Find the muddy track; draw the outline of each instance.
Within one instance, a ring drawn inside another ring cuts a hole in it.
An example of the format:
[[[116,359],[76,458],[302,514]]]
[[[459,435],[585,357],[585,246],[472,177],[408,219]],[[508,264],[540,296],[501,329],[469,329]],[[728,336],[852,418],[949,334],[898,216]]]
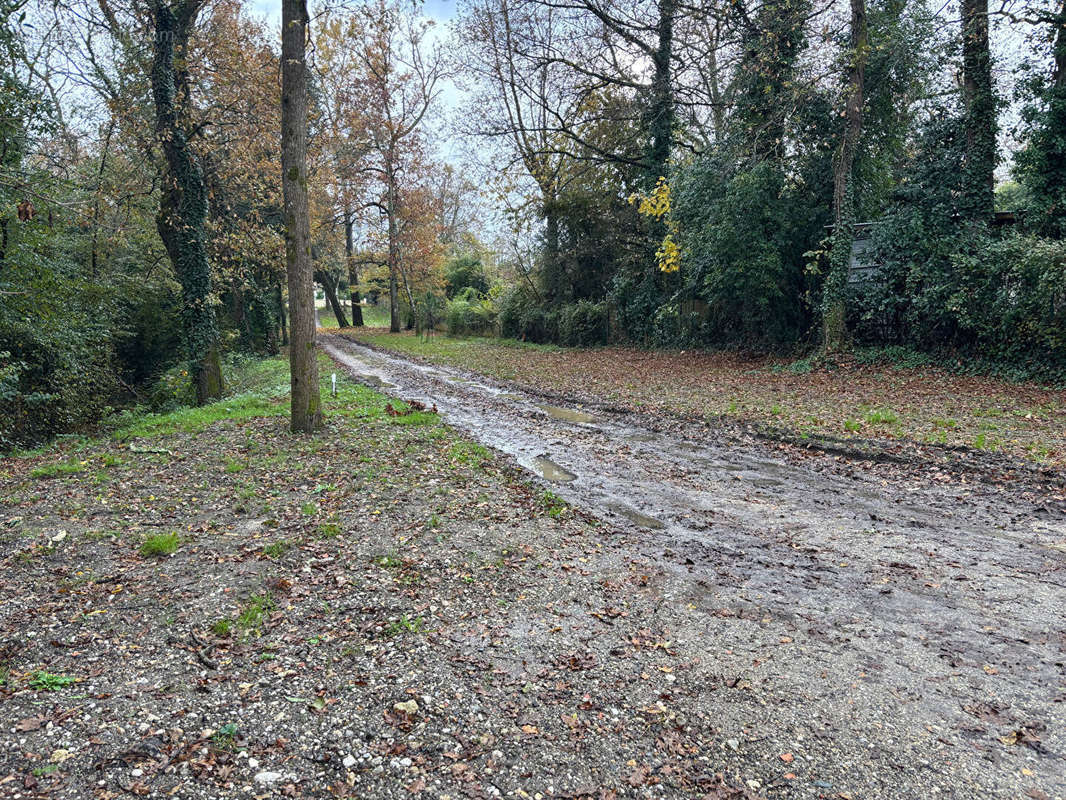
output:
[[[918,474],[892,479],[822,457],[795,464],[773,456],[769,448],[690,439],[641,427],[633,416],[547,405],[545,399],[449,368],[421,364],[368,348],[338,335],[321,335],[321,347],[355,377],[395,395],[435,404],[446,421],[480,442],[512,456],[566,500],[618,526],[642,529],[640,551],[673,574],[672,592],[713,592],[721,600],[721,615],[759,614],[775,621],[785,639],[801,631],[808,645],[778,670],[841,670],[841,691],[856,674],[873,675],[876,689],[852,709],[855,720],[833,719],[833,726],[863,730],[877,718],[912,728],[947,726],[980,753],[1003,751],[1040,762],[1057,777],[1045,785],[1066,793],[1066,511],[1050,502],[1033,501],[986,484],[935,485]],[[1021,746],[1008,741],[1022,730]],[[757,653],[762,642],[746,643]]]

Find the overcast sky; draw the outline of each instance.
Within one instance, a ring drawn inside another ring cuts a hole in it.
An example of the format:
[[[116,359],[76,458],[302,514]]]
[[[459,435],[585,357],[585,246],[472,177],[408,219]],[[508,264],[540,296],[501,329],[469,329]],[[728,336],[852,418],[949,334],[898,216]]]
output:
[[[438,21],[443,22],[451,19],[455,12],[456,0],[425,0],[421,5],[425,15]],[[280,23],[280,0],[251,0],[251,8],[258,14],[262,15],[272,22]]]

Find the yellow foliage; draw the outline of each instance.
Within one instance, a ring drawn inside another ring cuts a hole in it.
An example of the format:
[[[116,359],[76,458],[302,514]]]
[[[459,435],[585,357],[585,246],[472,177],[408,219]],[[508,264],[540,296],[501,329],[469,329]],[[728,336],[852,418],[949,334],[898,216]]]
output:
[[[665,273],[679,272],[681,263],[681,251],[675,240],[675,235],[678,231],[677,222],[670,218],[671,202],[671,194],[670,187],[665,177],[660,176],[655,186],[650,194],[632,194],[628,201],[637,204],[639,214],[665,223],[668,231],[656,252],[656,258],[659,269]]]

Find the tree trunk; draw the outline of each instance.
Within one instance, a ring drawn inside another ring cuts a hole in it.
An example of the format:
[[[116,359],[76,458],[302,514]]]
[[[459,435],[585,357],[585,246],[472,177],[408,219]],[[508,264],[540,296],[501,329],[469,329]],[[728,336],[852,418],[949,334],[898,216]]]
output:
[[[672,88],[672,65],[673,23],[675,11],[675,0],[658,0],[659,19],[657,28],[658,44],[652,58],[653,65],[652,90],[649,125],[651,140],[648,158],[650,186],[654,184],[660,176],[666,176],[671,152],[674,122],[674,104]]]
[[[336,283],[331,273],[325,270],[319,270],[314,272],[314,279],[322,285],[324,293],[338,323],[339,327],[344,328],[349,327],[342,307],[337,296]]]
[[[279,283],[276,288],[276,298],[278,310],[281,336],[281,346],[287,346],[289,342],[286,319],[286,312],[282,288]]]
[[[997,131],[996,111],[989,40],[988,0],[962,0],[963,87],[962,92],[965,111],[965,131],[967,146],[964,170],[965,184],[961,212],[970,219],[989,219],[994,211],[994,172],[997,161],[996,135]]]
[[[560,228],[559,211],[556,196],[546,193],[542,213],[545,219],[545,233],[543,259],[540,281],[544,299],[550,306],[566,302],[567,291],[566,280],[560,255]]]
[[[102,185],[115,124],[114,117],[109,122],[101,154],[101,158],[97,176],[92,219],[91,252],[90,257],[90,275],[93,280],[97,279],[98,269],[98,261],[99,223],[101,214],[102,196]]]
[[[834,228],[830,258],[830,272],[825,283],[823,319],[824,346],[827,353],[839,349],[845,344],[845,294],[854,236],[854,194],[852,176],[856,150],[862,131],[862,111],[864,99],[864,73],[868,50],[868,39],[865,0],[851,0],[851,24],[850,29],[851,61],[845,110],[846,128],[834,162],[834,194],[833,198]]]
[[[282,119],[281,135],[287,279],[289,292],[290,319],[291,431],[296,432],[312,432],[323,424],[315,345],[316,333],[310,242],[310,229],[306,165],[308,94],[305,44],[308,24],[306,0],[282,0]]]
[[[200,6],[200,0],[183,0],[171,6],[156,0],[153,8],[155,27],[151,81],[156,120],[155,128],[165,160],[157,228],[182,289],[182,316],[183,332],[197,403],[202,404],[221,397],[224,389],[214,308],[210,305],[211,271],[205,242],[205,229],[208,212],[208,198],[202,170],[193,153],[179,118],[179,88],[185,84],[185,74],[175,68],[175,52],[183,59],[187,56],[187,43]]]
[[[353,221],[351,212],[346,209],[344,218],[345,230],[345,247],[351,305],[352,327],[360,327],[364,325],[358,286],[358,266],[354,253],[353,228]]]
[[[389,288],[390,306],[390,333],[400,333],[400,326],[398,304],[397,256],[397,232],[395,220],[395,177],[390,169],[387,179],[388,183],[387,191],[388,197],[387,205],[388,243]]]

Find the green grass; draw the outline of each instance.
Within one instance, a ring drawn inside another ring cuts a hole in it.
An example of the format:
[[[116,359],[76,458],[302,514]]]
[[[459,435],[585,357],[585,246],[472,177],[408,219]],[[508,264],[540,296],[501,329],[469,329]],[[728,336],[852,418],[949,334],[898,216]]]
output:
[[[76,680],[74,677],[50,673],[46,671],[40,670],[32,674],[29,684],[30,688],[39,691],[54,691],[74,684]]]
[[[196,433],[214,424],[225,421],[235,422],[264,417],[283,417],[288,415],[289,371],[287,360],[283,356],[253,361],[239,360],[225,375],[227,387],[232,394],[217,402],[200,407],[185,407],[170,412],[157,414],[135,409],[124,412],[112,421],[111,435],[120,441],[169,435],[177,433]],[[370,388],[349,380],[328,357],[321,355],[319,361],[320,385],[325,416],[376,418],[385,416],[386,397]],[[397,417],[398,424],[415,425],[436,424],[436,415],[421,415],[417,412],[406,417]],[[51,465],[46,468],[51,475],[79,471],[81,467]],[[247,466],[231,459],[225,466],[226,472],[237,473]],[[330,375],[333,371],[338,373],[338,396],[330,395]],[[43,473],[32,477],[46,477]]]
[[[36,479],[58,477],[78,473],[85,470],[85,465],[77,461],[67,461],[41,466],[33,469],[30,473],[30,477]]]
[[[866,421],[871,424],[895,424],[899,422],[899,416],[894,411],[886,409],[869,411],[866,415]]]
[[[232,629],[232,621],[228,619],[221,619],[213,623],[211,627],[212,634],[222,637],[228,636]]]
[[[558,518],[566,511],[567,507],[566,503],[560,497],[550,490],[545,490],[540,497],[541,504],[551,518]]]
[[[282,556],[291,548],[291,544],[285,540],[281,540],[265,545],[262,550],[265,556],[275,559]]]
[[[382,632],[382,638],[391,638],[398,635],[406,633],[418,634],[422,632],[424,623],[421,617],[410,618],[408,615],[403,615],[400,619],[388,623],[384,628]]]
[[[228,723],[221,726],[212,736],[212,743],[215,748],[221,750],[233,750],[236,746],[236,740],[238,732],[238,726],[234,723]]]
[[[242,610],[236,620],[237,627],[243,631],[257,630],[275,609],[275,601],[269,592],[252,596]]]
[[[397,416],[391,418],[392,423],[398,425],[415,427],[416,426],[429,426],[436,425],[439,421],[439,416],[431,412],[424,412],[416,411],[409,414]]]
[[[379,304],[378,306],[362,305],[363,325],[369,327],[388,327],[390,323],[388,310],[384,304]],[[336,329],[340,326],[331,308],[328,304],[323,308],[319,308],[319,319],[320,327],[327,329]],[[351,323],[350,305],[342,303],[344,312],[349,323]]]
[[[327,522],[319,525],[317,529],[317,534],[318,538],[323,539],[335,538],[341,535],[343,531],[340,525],[334,522]]]
[[[547,352],[558,352],[564,349],[556,345],[546,344],[537,344],[508,339],[473,337],[466,338],[446,336],[438,333],[425,340],[408,333],[392,334],[376,330],[355,330],[355,336],[360,340],[372,345],[456,366],[468,366],[472,363],[470,354],[479,350],[488,352],[500,348]]]
[[[150,536],[144,540],[139,549],[140,555],[147,558],[159,558],[173,554],[177,549],[180,542],[178,534],[174,532],[160,534]]]
[[[453,462],[474,466],[479,466],[490,458],[490,453],[488,449],[476,443],[461,440],[454,443],[450,446],[448,451],[449,457]]]

